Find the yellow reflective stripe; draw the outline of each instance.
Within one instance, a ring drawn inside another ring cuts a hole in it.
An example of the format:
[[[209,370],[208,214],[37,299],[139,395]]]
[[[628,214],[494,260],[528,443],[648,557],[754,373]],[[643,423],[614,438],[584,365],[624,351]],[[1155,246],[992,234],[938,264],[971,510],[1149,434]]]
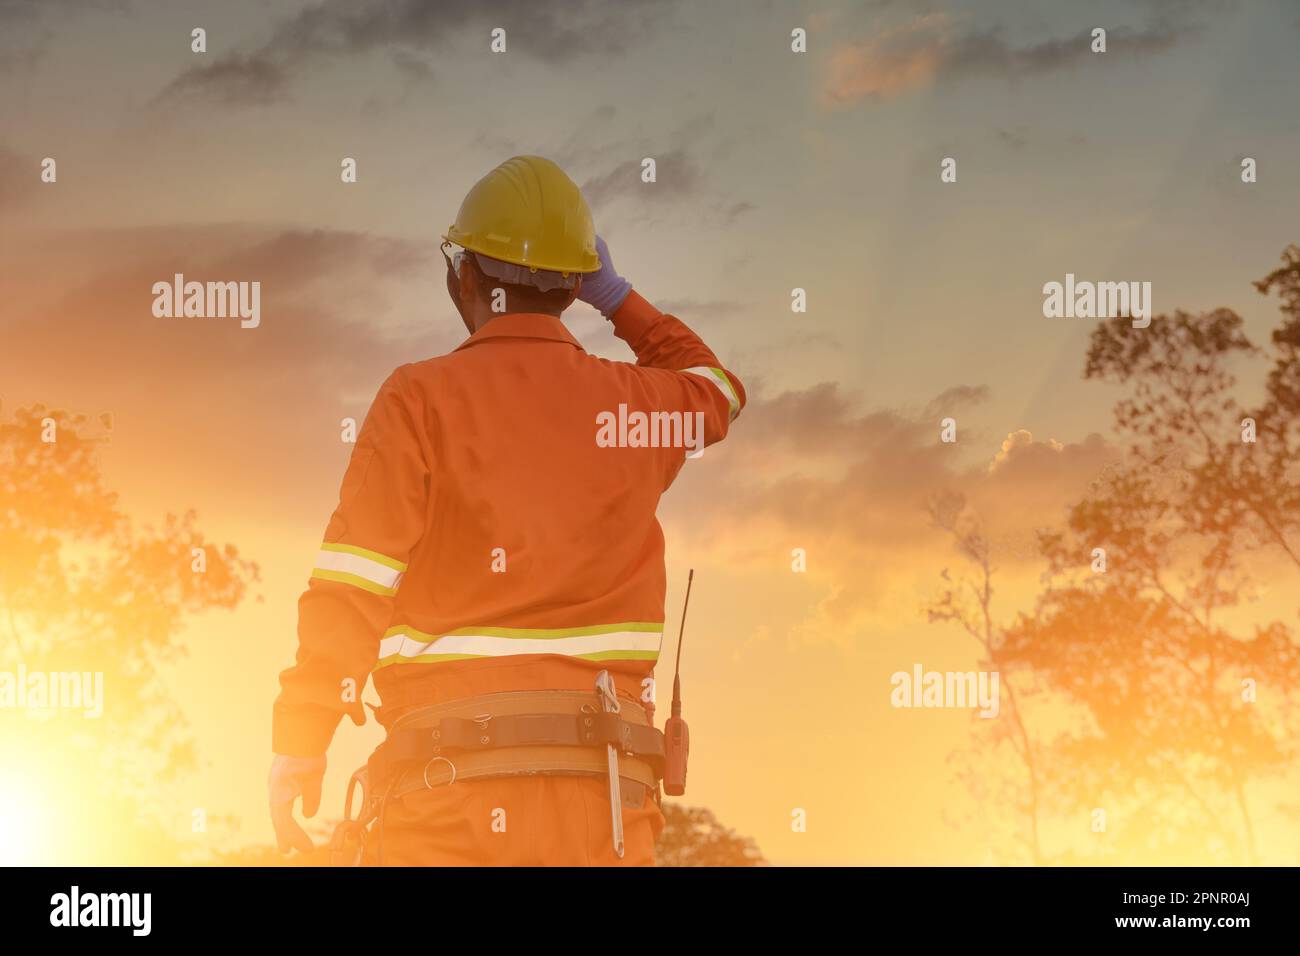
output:
[[[725,372],[721,368],[705,367],[693,367],[682,371],[702,376],[714,384],[722,393],[728,402],[729,408],[729,420],[733,420],[739,413],[741,407],[738,395]]]
[[[397,587],[388,587],[377,584],[363,577],[345,572],[316,568],[311,572],[311,578],[352,585],[372,593],[391,597],[397,593]]]
[[[398,663],[435,663],[464,660],[481,659],[497,655],[453,654],[424,654],[412,657],[392,655],[380,660],[376,665],[376,669]],[[658,651],[615,650],[585,654],[565,655],[580,659],[592,661],[617,660],[636,660],[657,661]]]
[[[378,667],[396,663],[434,663],[458,660],[525,655],[561,655],[584,660],[657,660],[662,637],[663,624],[656,622],[625,622],[613,624],[554,629],[486,627],[465,627],[440,635],[427,634],[404,624],[390,628],[381,641]]]
[[[407,565],[379,553],[355,546],[333,543],[326,543],[321,546],[311,577],[356,586],[373,593],[389,596],[395,594]]]
[[[322,543],[321,550],[326,551],[350,554],[362,557],[400,572],[407,570],[407,564],[377,552],[372,551],[356,546],[338,543]]]
[[[412,657],[404,657],[400,655],[390,655],[379,660],[375,666],[376,670],[383,667],[399,663],[436,663],[475,659],[481,659],[481,655],[465,654],[425,654]]]
[[[447,636],[478,635],[511,638],[551,639],[609,634],[616,632],[640,632],[662,634],[664,624],[651,622],[624,622],[615,624],[596,625],[554,629],[513,628],[499,627],[466,627],[447,632],[441,635],[431,635],[402,624],[392,628],[384,636],[400,633],[430,641]]]
[[[578,658],[591,661],[614,660],[641,660],[656,661],[658,657],[658,651],[617,650],[583,654],[571,655]]]

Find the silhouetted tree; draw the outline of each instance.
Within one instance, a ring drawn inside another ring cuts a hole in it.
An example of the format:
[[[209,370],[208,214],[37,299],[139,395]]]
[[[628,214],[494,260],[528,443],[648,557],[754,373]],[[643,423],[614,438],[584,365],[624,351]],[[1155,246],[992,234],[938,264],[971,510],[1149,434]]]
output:
[[[159,786],[193,765],[194,748],[179,706],[159,679],[159,665],[185,652],[177,637],[186,616],[209,609],[235,607],[258,576],[257,566],[240,558],[235,547],[212,545],[195,527],[195,514],[166,515],[161,527],[138,526],[120,509],[99,468],[98,448],[109,439],[110,420],[95,423],[88,417],[37,406],[19,409],[0,426],[0,663],[8,673],[103,673],[103,712],[98,719],[56,709],[43,713],[13,708],[0,711],[0,731],[8,758],[3,769],[30,782],[59,813],[57,842],[51,833],[50,856],[40,862],[172,862],[176,849],[156,799]],[[194,549],[203,549],[203,570]]]
[[[656,844],[656,863],[660,866],[703,867],[758,866],[765,864],[762,854],[752,839],[737,834],[719,823],[708,809],[665,802],[662,806],[666,824]]]
[[[1290,628],[1276,621],[1243,626],[1239,606],[1254,596],[1263,561],[1300,570],[1300,468],[1296,453],[1300,440],[1300,248],[1284,252],[1284,266],[1256,284],[1261,292],[1282,291],[1284,320],[1273,336],[1273,362],[1262,403],[1252,411],[1237,403],[1234,367],[1259,352],[1244,335],[1241,317],[1228,309],[1157,316],[1147,329],[1134,329],[1126,317],[1099,324],[1093,334],[1084,376],[1127,387],[1114,416],[1125,454],[1070,511],[1065,529],[1040,534],[1049,582],[1033,613],[997,629],[996,655],[985,655],[999,670],[1032,674],[1055,706],[1039,711],[1025,747],[1037,763],[1039,794],[1055,814],[1087,824],[1092,808],[1108,810],[1108,838],[1100,844],[1111,862],[1140,862],[1159,850],[1162,859],[1257,861],[1258,847],[1248,785],[1294,768],[1300,652]],[[966,551],[978,575],[987,562]],[[1258,441],[1249,442],[1248,418],[1256,425]],[[1104,572],[1094,570],[1095,556],[1104,552]]]
[[[944,583],[937,598],[926,608],[929,622],[956,622],[980,647],[979,667],[999,673],[999,693],[1006,698],[999,711],[1006,719],[983,721],[983,732],[976,736],[977,753],[964,755],[975,759],[958,760],[957,772],[979,804],[1012,808],[1025,826],[1016,828],[1015,841],[1035,863],[1043,862],[1039,826],[1041,814],[1042,784],[1035,741],[1028,727],[1017,688],[1032,683],[1034,674],[1027,668],[1018,669],[1003,651],[1007,634],[995,621],[992,605],[994,569],[991,546],[978,518],[967,507],[965,497],[952,491],[934,496],[928,504],[931,521],[950,536],[959,555],[966,563],[969,570],[954,577],[947,568],[940,573]],[[989,773],[989,764],[1004,760],[1013,764],[1008,773]]]

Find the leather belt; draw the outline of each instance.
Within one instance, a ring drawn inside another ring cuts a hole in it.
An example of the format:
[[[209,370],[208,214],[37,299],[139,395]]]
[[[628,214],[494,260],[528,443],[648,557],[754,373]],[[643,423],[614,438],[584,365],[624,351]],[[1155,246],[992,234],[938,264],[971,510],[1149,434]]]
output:
[[[503,748],[495,751],[434,758],[424,765],[409,767],[400,774],[390,796],[397,798],[412,792],[457,782],[493,777],[541,775],[577,775],[605,777],[608,765],[604,749],[528,747],[524,748]],[[649,762],[626,756],[619,763],[619,776],[625,784],[626,805],[641,807],[646,792],[655,790],[658,780]]]
[[[391,727],[387,737],[368,761],[372,781],[392,783],[392,796],[459,781],[501,776],[544,774],[607,775],[608,769],[606,745],[613,745],[625,756],[619,762],[619,777],[653,790],[662,774],[663,738],[638,703],[626,700],[619,714],[602,713],[593,693],[580,691],[527,691],[499,693],[440,703],[407,711]]]

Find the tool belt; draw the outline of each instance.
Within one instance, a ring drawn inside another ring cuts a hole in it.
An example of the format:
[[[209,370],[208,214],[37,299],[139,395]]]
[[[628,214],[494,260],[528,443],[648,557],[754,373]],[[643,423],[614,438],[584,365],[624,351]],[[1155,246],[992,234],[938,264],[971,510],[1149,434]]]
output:
[[[330,847],[342,855],[360,854],[347,848],[349,841],[361,841],[363,831],[382,811],[384,802],[412,792],[457,782],[494,777],[535,774],[608,776],[608,746],[619,750],[618,777],[628,783],[627,796],[656,792],[664,762],[664,739],[642,707],[624,699],[620,713],[603,713],[598,697],[590,691],[528,691],[491,694],[417,708],[402,715],[389,730],[387,736],[349,783],[343,820]],[[351,818],[355,788],[362,789],[362,804],[356,818]]]

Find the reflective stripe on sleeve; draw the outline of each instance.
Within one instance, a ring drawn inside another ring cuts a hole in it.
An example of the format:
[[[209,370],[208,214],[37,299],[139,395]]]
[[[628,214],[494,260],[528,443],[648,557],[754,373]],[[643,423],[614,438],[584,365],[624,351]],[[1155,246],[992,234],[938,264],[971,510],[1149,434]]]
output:
[[[336,543],[326,543],[321,546],[311,577],[355,586],[376,594],[391,596],[395,594],[407,565],[385,555],[354,546]]]
[[[729,420],[734,420],[740,410],[740,402],[736,392],[725,372],[721,368],[699,367],[693,367],[682,371],[702,376],[710,381],[725,397],[729,406]]]
[[[626,622],[614,624],[557,629],[482,627],[466,627],[440,635],[427,634],[405,625],[392,627],[382,638],[377,668],[398,663],[434,663],[470,659],[526,655],[558,655],[593,661],[618,660],[657,660],[662,637],[663,624],[650,622]]]

